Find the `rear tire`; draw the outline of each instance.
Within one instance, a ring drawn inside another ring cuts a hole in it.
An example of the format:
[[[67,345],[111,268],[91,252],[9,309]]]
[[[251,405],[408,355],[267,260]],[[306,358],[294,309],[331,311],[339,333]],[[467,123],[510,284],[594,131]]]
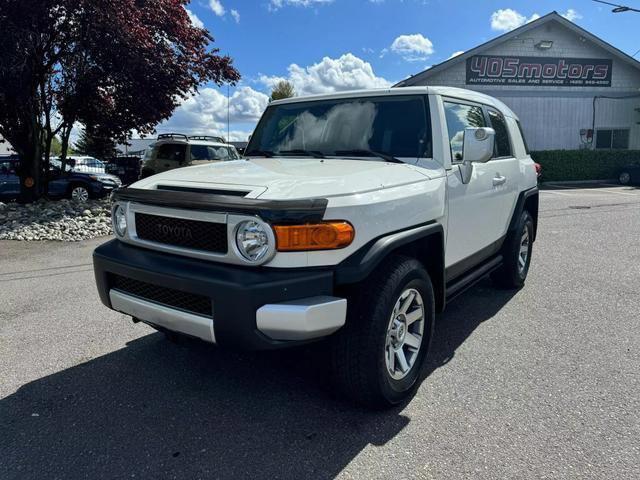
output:
[[[86,203],[91,197],[90,192],[87,186],[82,184],[74,184],[70,186],[69,194],[70,198],[74,201],[80,203]]]
[[[627,185],[629,184],[631,180],[631,176],[629,172],[624,171],[619,174],[619,183],[622,185]]]
[[[428,274],[420,262],[412,258],[401,256],[391,256],[366,281],[366,287],[362,285],[356,286],[352,295],[350,295],[346,325],[332,338],[332,363],[333,377],[339,389],[356,402],[371,408],[383,408],[393,406],[411,398],[418,386],[433,334],[435,313],[433,288]]]
[[[502,288],[517,289],[524,287],[530,264],[532,251],[534,228],[533,219],[527,210],[522,212],[515,230],[507,236],[503,250],[503,265],[491,275],[494,282]]]

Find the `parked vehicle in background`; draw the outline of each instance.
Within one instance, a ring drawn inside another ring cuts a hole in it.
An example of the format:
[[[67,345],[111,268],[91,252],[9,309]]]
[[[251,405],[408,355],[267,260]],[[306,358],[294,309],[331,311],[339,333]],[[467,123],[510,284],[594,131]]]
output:
[[[625,185],[640,185],[640,160],[638,163],[627,166],[623,168],[619,171],[618,179],[620,184]]]
[[[90,156],[79,156],[71,155],[66,158],[66,163],[72,171],[84,173],[106,173],[105,162]],[[62,160],[58,157],[52,157],[51,159],[59,162]]]
[[[104,305],[168,333],[169,339],[180,333],[232,348],[267,349],[289,347],[325,339],[336,384],[353,399],[375,408],[397,404],[408,398],[420,383],[434,330],[436,312],[442,312],[449,301],[488,274],[501,288],[521,288],[526,280],[537,230],[538,196],[535,166],[526,148],[517,117],[504,103],[482,93],[447,87],[407,87],[292,98],[270,102],[249,143],[244,160],[205,165],[160,173],[113,193],[112,219],[116,238],[96,249],[93,259],[99,294]]]
[[[138,180],[140,176],[141,168],[141,161],[140,157],[134,156],[130,156],[128,157],[124,156],[122,157],[114,157],[107,161],[105,167],[107,173],[117,176],[122,181],[123,185],[128,185]]]
[[[536,171],[537,179],[540,180],[542,175],[542,167],[540,163],[534,162],[534,166]]]
[[[145,155],[140,178],[143,178],[177,168],[224,161],[236,160],[241,158],[234,146],[227,143],[222,137],[206,136],[189,136],[181,134],[170,133],[159,135],[156,142],[150,146]]]
[[[100,198],[109,194],[116,188],[120,187],[122,183],[118,177],[104,173],[94,173],[78,172],[74,170],[71,165],[66,165],[66,171],[62,172],[62,163],[57,159],[51,159],[49,172],[46,179],[48,186],[48,196],[52,198],[69,198],[83,203],[91,198]],[[17,172],[20,160],[16,154],[11,156],[0,157],[0,199],[7,201],[16,200],[20,192],[20,180]]]

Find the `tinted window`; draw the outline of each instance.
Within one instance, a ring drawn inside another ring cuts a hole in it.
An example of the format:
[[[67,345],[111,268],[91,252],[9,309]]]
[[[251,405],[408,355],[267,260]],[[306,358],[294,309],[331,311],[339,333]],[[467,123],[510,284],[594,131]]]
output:
[[[497,111],[490,109],[488,111],[491,123],[491,127],[496,131],[495,138],[494,157],[508,157],[512,156],[511,145],[507,126],[504,117]]]
[[[258,125],[247,150],[247,155],[257,155],[253,151],[269,151],[279,154],[293,154],[300,150],[321,152],[326,155],[344,155],[363,156],[361,150],[384,152],[397,157],[431,157],[431,131],[428,119],[427,105],[423,96],[397,96],[339,99],[274,105],[269,107]]]
[[[217,160],[234,160],[238,158],[234,150],[228,147],[221,146],[191,145],[191,160],[208,160],[212,161]]]
[[[180,163],[184,162],[186,150],[186,144],[162,144],[157,147],[157,151],[156,158],[161,160],[165,160],[176,161]]]
[[[444,102],[445,115],[448,131],[450,143],[452,161],[456,162],[463,161],[463,154],[464,132],[467,127],[486,127],[483,111],[480,107],[456,103]]]
[[[0,162],[0,174],[5,175],[15,175],[15,163],[13,162]]]
[[[523,130],[520,122],[518,121],[516,121],[521,137],[525,150],[526,154],[528,155],[530,152],[527,142],[525,138]]]

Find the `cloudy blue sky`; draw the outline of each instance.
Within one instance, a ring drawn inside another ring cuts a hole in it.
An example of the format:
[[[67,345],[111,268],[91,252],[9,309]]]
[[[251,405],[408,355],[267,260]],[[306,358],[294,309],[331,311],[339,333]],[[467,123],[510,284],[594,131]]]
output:
[[[270,87],[278,80],[284,78],[292,82],[299,95],[361,88],[384,87],[519,26],[554,10],[631,55],[640,49],[637,31],[640,26],[640,13],[610,13],[610,7],[587,0],[555,1],[493,0],[193,0],[187,8],[193,23],[208,29],[215,38],[215,46],[231,56],[242,75],[242,81],[230,90],[231,140],[245,140],[267,104]],[[207,84],[196,96],[185,101],[171,119],[158,127],[159,132],[174,131],[188,133],[227,134],[227,89]],[[640,0],[619,0],[629,6],[640,7]]]

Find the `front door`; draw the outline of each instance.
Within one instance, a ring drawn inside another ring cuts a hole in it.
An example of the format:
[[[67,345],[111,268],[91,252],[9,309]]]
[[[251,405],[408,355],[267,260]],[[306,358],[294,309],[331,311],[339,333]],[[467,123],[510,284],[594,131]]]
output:
[[[451,149],[453,167],[448,173],[448,209],[447,247],[445,261],[449,281],[494,254],[500,246],[506,232],[517,192],[518,172],[517,160],[513,157],[511,144],[504,121],[500,114],[483,106],[465,102],[444,100],[445,114]],[[460,168],[463,156],[464,129],[468,127],[484,127],[489,126],[496,130],[496,144],[494,158],[485,163],[474,163],[471,178],[468,183],[463,184]]]

